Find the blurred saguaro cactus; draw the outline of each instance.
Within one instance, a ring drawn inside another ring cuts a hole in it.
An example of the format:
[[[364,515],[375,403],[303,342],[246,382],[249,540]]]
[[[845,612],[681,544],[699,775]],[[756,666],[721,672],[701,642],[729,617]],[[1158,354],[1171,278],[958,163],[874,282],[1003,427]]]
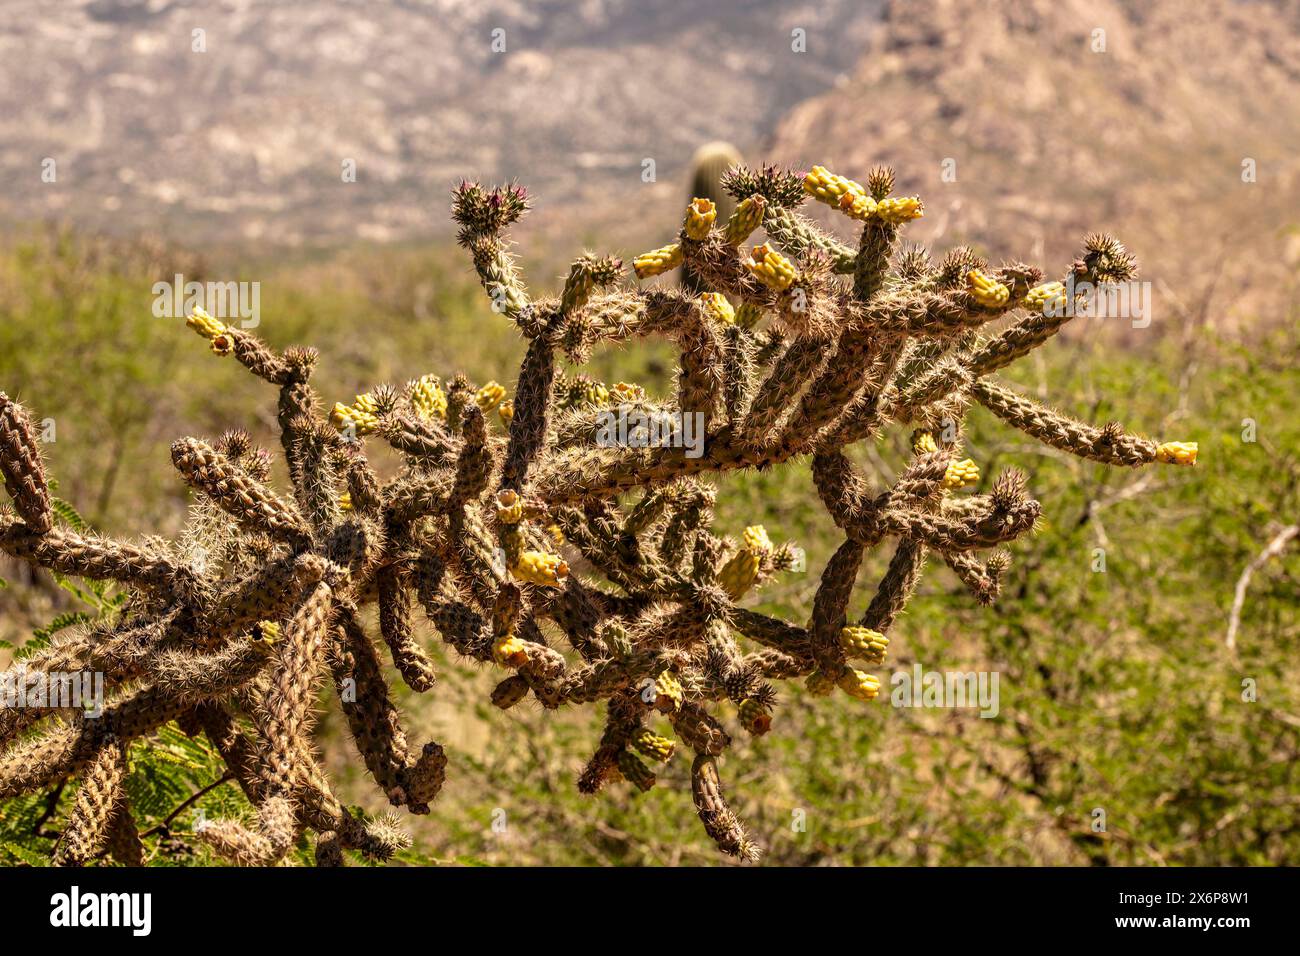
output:
[[[728,170],[741,164],[743,159],[739,151],[732,145],[724,141],[714,141],[701,146],[694,155],[691,162],[691,181],[688,199],[703,198],[714,204],[717,217],[722,222],[729,220],[735,209],[736,200],[727,193],[722,184]],[[697,294],[710,291],[708,284],[702,281],[690,263],[683,265],[681,278],[682,288]]]
[[[4,676],[12,683],[76,670],[103,673],[109,695],[102,715],[31,706],[0,710],[0,799],[80,780],[55,862],[82,864],[105,848],[126,863],[140,858],[123,783],[126,747],[170,722],[211,742],[256,810],[253,821],[211,820],[197,834],[233,862],[277,862],[305,830],[317,835],[317,862],[339,864],[345,848],[387,860],[406,840],[390,821],[365,820],[339,804],[313,748],[314,709],[324,684],[332,685],[368,772],[394,806],[426,814],[445,781],[446,753],[436,742],[413,747],[390,692],[388,666],[417,693],[435,692],[437,677],[425,643],[435,634],[459,654],[502,671],[491,702],[506,709],[530,697],[547,709],[603,704],[606,727],[576,785],[590,795],[621,780],[648,791],[679,745],[690,751],[692,792],[702,825],[724,853],[751,860],[760,852],[725,798],[716,763],[737,734],[780,730],[776,682],[803,679],[815,694],[844,693],[848,707],[873,699],[898,619],[931,555],[942,558],[982,604],[996,600],[1009,557],[1003,546],[1034,528],[1042,511],[1015,470],[988,479],[962,452],[964,414],[974,402],[1053,448],[1112,465],[1194,464],[1196,444],[1164,443],[1072,420],[998,382],[994,373],[1044,344],[1066,324],[1089,287],[1132,279],[1135,262],[1115,238],[1092,235],[1056,282],[1026,263],[991,264],[961,247],[934,263],[922,248],[898,246],[899,231],[924,212],[919,198],[894,195],[894,172],[878,167],[860,184],[816,166],[806,174],[733,166],[721,180],[735,207],[726,216],[706,196],[689,203],[678,241],[634,260],[639,280],[689,265],[707,292],[634,287],[617,258],[579,256],[558,298],[533,299],[509,251],[507,231],[529,208],[523,188],[460,184],[451,210],[494,310],[514,323],[528,344],[514,388],[423,375],[402,385],[381,385],[326,414],[312,384],[314,349],[272,350],[249,333],[196,311],[189,327],[274,388],[291,494],[269,487],[271,456],[239,431],[173,443],[172,462],[196,495],[189,527],[175,542],[109,540],[55,522],[36,437],[25,409],[0,394],[0,464],[13,506],[0,511],[0,549],[62,575],[120,582],[130,594],[119,610],[29,655]],[[798,550],[755,525],[732,538],[714,523],[712,477],[806,460],[821,502],[843,539],[823,569],[809,620],[785,621],[745,607],[754,590],[798,561]],[[667,337],[681,350],[674,395],[562,372],[562,359],[581,367],[599,344]],[[893,483],[876,485],[845,452],[892,426],[910,430],[913,458]],[[701,421],[700,442],[647,441],[609,426],[634,412],[644,420]],[[858,620],[847,616],[865,553],[891,540],[893,557]],[[860,229],[856,247],[839,242],[797,212],[809,197],[835,207]],[[400,459],[397,476],[382,482],[367,458],[380,442]]]

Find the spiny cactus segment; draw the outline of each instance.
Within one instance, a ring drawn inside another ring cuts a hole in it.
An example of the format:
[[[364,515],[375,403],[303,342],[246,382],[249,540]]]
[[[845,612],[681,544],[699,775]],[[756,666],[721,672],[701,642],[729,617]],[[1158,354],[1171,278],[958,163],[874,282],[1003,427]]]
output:
[[[172,461],[196,495],[191,528],[178,542],[133,544],[76,532],[55,524],[35,433],[24,409],[0,393],[0,469],[14,506],[0,514],[0,549],[57,573],[120,582],[131,594],[119,614],[40,650],[16,666],[25,673],[100,670],[111,692],[104,714],[60,720],[47,708],[0,710],[0,797],[81,781],[56,863],[83,864],[105,848],[124,863],[141,859],[124,785],[126,748],[170,721],[210,741],[256,809],[255,821],[212,820],[197,835],[233,862],[268,865],[282,858],[303,830],[317,834],[317,862],[338,865],[346,848],[386,860],[408,842],[391,821],[362,820],[340,804],[316,755],[312,733],[321,685],[331,685],[369,774],[394,806],[425,814],[444,783],[447,757],[438,743],[410,746],[378,647],[411,689],[428,693],[437,681],[425,639],[433,631],[457,653],[506,672],[490,697],[502,709],[531,697],[547,710],[604,702],[605,730],[576,784],[590,795],[621,779],[642,792],[657,785],[653,765],[692,751],[691,788],[703,827],[725,853],[750,861],[760,852],[724,796],[716,761],[733,742],[726,723],[757,736],[780,724],[774,681],[805,679],[809,691],[872,701],[881,682],[858,667],[883,664],[895,624],[932,553],[943,559],[982,604],[996,599],[1009,558],[1000,547],[1034,528],[1041,511],[1015,470],[987,479],[961,452],[964,414],[973,402],[1050,446],[1105,464],[1195,463],[1196,444],[1161,443],[1068,419],[996,380],[994,373],[1048,341],[1071,317],[1067,289],[1131,278],[1135,263],[1116,239],[1092,235],[1062,282],[1043,282],[1040,270],[1017,263],[994,267],[964,247],[932,264],[925,250],[897,247],[900,228],[925,212],[918,198],[892,197],[893,171],[877,168],[862,185],[816,166],[804,178],[777,168],[733,168],[723,179],[735,209],[723,222],[709,199],[690,203],[677,242],[633,259],[642,280],[685,264],[708,290],[703,294],[632,287],[619,259],[580,256],[557,299],[533,299],[510,253],[505,231],[528,209],[523,189],[459,185],[452,214],[495,311],[513,320],[528,343],[515,390],[426,375],[400,387],[381,386],[324,416],[311,377],[317,354],[308,348],[275,352],[251,335],[196,311],[188,325],[278,390],[278,420],[293,493],[287,498],[268,487],[269,457],[242,432],[173,444]],[[732,542],[714,526],[714,490],[705,477],[808,459],[820,500],[844,539],[821,572],[809,621],[784,621],[745,607],[755,589],[797,560],[757,525]],[[681,352],[675,394],[662,397],[560,371],[562,357],[580,366],[597,346],[656,336],[673,340]],[[702,449],[610,444],[599,439],[601,413],[626,408],[704,416]],[[877,487],[844,452],[892,424],[914,429],[912,460],[892,484]],[[847,616],[865,551],[893,538],[892,559],[856,623]],[[827,234],[797,211],[809,195],[861,226],[856,250]],[[397,476],[382,482],[366,459],[366,441],[383,441],[402,461]],[[765,241],[741,248],[761,228]]]

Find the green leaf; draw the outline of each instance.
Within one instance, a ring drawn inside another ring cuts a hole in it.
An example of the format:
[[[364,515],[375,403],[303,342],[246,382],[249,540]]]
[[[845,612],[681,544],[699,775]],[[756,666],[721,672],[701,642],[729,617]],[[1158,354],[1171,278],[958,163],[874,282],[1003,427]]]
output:
[[[0,842],[0,853],[18,863],[34,867],[47,867],[51,864],[47,854],[29,849],[19,844],[8,842]]]
[[[46,643],[57,633],[66,629],[93,620],[92,616],[84,612],[78,611],[76,612],[65,612],[58,615],[45,627],[34,630],[33,635],[35,640]]]
[[[72,504],[63,499],[55,497],[51,502],[51,509],[64,524],[78,532],[84,532],[89,526],[83,517]]]

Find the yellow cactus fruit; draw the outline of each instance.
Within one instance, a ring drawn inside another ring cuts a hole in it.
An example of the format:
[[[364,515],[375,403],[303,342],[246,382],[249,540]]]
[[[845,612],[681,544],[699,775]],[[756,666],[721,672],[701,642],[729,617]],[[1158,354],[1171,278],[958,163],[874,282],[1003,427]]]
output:
[[[781,254],[764,243],[753,248],[749,259],[743,261],[745,268],[762,283],[769,288],[779,292],[788,288],[797,279],[797,271],[792,263]]]
[[[666,714],[675,713],[682,705],[684,701],[684,689],[678,680],[669,672],[665,671],[657,676],[654,680],[655,696],[653,706],[660,712]]]
[[[754,525],[746,528],[742,536],[745,548],[760,554],[768,554],[773,550],[774,546],[763,525]]]
[[[693,198],[687,209],[684,226],[687,237],[696,241],[701,241],[707,238],[711,228],[717,217],[717,210],[715,205],[709,198]]]
[[[498,413],[504,425],[509,426],[514,417],[514,408],[513,401],[507,400],[502,402],[498,408]]]
[[[745,595],[756,582],[761,564],[761,556],[747,549],[742,549],[726,563],[719,573],[719,583],[732,600],[738,600]]]
[[[736,311],[724,294],[716,292],[711,292],[701,295],[701,305],[706,315],[719,324],[726,325],[734,324],[736,319]]]
[[[1156,460],[1164,463],[1190,466],[1196,464],[1198,452],[1198,442],[1167,442],[1160,445],[1156,451]]]
[[[342,511],[347,512],[353,510],[353,507],[350,493],[345,491],[340,494],[339,499],[339,506]]]
[[[746,594],[757,580],[763,557],[772,553],[774,547],[763,526],[755,525],[746,528],[743,534],[743,544],[741,549],[724,565],[719,574],[719,583],[733,600],[737,600]]]
[[[495,642],[492,648],[493,657],[500,665],[512,667],[519,667],[529,662],[525,644],[513,634],[506,634]]]
[[[555,523],[546,525],[545,530],[556,544],[558,546],[565,544],[566,540],[565,534],[559,525]]]
[[[952,490],[976,484],[981,476],[978,466],[971,458],[960,461],[951,462],[947,467],[942,483],[944,488]]]
[[[344,429],[350,423],[352,416],[352,411],[349,406],[336,402],[329,417],[329,420],[332,426],[339,430]]]
[[[738,716],[742,724],[749,733],[754,736],[761,736],[770,731],[772,723],[771,713],[754,698],[747,698],[740,703],[738,710]]]
[[[739,204],[726,225],[724,232],[724,240],[728,245],[737,246],[746,240],[762,223],[764,218],[766,202],[761,195],[756,194],[747,198]]]
[[[1065,286],[1060,282],[1054,281],[1033,287],[1026,295],[1022,305],[1028,310],[1036,313],[1059,314],[1063,311],[1067,301]]]
[[[195,307],[186,320],[187,326],[202,336],[210,340],[227,333],[227,325],[214,318],[201,308]]]
[[[815,696],[828,696],[834,689],[838,679],[837,675],[818,669],[808,676],[806,683],[807,690]]]
[[[253,642],[262,644],[268,647],[273,646],[280,639],[280,625],[272,621],[264,620],[257,623],[250,638]]]
[[[878,696],[880,685],[879,681],[875,676],[848,666],[836,682],[840,688],[850,695],[858,699],[866,701],[874,700]]]
[[[525,551],[520,554],[518,561],[511,570],[514,576],[521,581],[538,585],[558,587],[570,571],[566,562],[558,556],[536,551]]]
[[[646,394],[643,387],[634,383],[618,382],[610,386],[607,392],[602,385],[601,390],[604,394],[601,403],[612,397],[617,402],[632,402],[644,399]]]
[[[923,202],[917,197],[895,197],[881,200],[876,206],[874,211],[876,218],[896,226],[923,217]]]
[[[411,391],[412,404],[418,416],[426,420],[435,419],[445,419],[447,411],[447,398],[436,377],[431,375],[426,375],[415,381]]]
[[[584,383],[581,396],[581,400],[586,403],[596,405],[605,405],[610,399],[612,389],[616,389],[623,383],[619,383],[612,387],[607,387],[599,381],[589,381]],[[626,388],[633,388],[633,386],[622,386]]]
[[[932,454],[939,450],[937,442],[932,432],[922,429],[918,429],[912,433],[911,440],[912,451],[914,455]]]
[[[186,320],[187,326],[209,340],[212,351],[219,356],[230,354],[233,349],[233,340],[226,325],[213,317],[201,308],[195,307]]]
[[[847,195],[870,198],[863,186],[856,182],[830,172],[822,166],[814,166],[806,175],[804,181],[804,190],[814,198],[832,207],[841,208],[841,198]]]
[[[977,269],[973,269],[968,274],[968,290],[978,303],[985,308],[1001,308],[1008,303],[1010,296],[1010,290],[1007,286],[996,279]]]
[[[475,402],[484,412],[488,412],[499,406],[506,394],[506,389],[496,381],[491,381],[478,390],[475,396]]]
[[[335,404],[330,416],[330,422],[337,430],[341,431],[351,428],[357,434],[369,434],[378,428],[378,419],[372,412],[373,400],[368,408],[360,407],[356,404],[349,406],[339,403]],[[365,404],[362,400],[370,396],[358,396],[358,403]]]
[[[497,518],[503,524],[516,524],[523,518],[524,508],[523,498],[515,491],[510,489],[504,489],[498,493],[496,501],[497,507]]]
[[[864,222],[874,217],[877,213],[879,205],[875,199],[863,193],[854,193],[850,192],[841,196],[837,208],[851,219]]]
[[[638,730],[634,735],[631,742],[633,747],[644,755],[660,762],[668,762],[674,755],[676,744],[673,740],[659,735],[644,727]]]
[[[888,638],[880,632],[861,626],[846,626],[840,630],[840,645],[847,656],[859,658],[878,664],[884,662],[889,642]]]
[[[736,310],[735,317],[736,324],[744,328],[752,328],[764,315],[762,307],[752,303],[743,303],[740,308]]]
[[[640,255],[633,260],[633,265],[636,276],[640,279],[644,279],[663,274],[680,266],[683,260],[683,253],[679,243],[672,244]]]

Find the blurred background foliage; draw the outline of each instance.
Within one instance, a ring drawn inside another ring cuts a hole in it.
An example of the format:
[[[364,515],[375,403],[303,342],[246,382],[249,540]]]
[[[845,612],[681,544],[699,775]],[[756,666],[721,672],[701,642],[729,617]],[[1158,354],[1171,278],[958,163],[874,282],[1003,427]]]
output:
[[[1089,421],[1121,420],[1136,432],[1201,443],[1197,468],[1131,471],[1093,466],[1053,452],[974,409],[967,448],[988,481],[1005,466],[1022,467],[1048,518],[1037,534],[1018,543],[1001,602],[980,610],[944,566],[933,564],[895,633],[881,683],[895,670],[997,671],[1001,712],[893,708],[885,694],[873,704],[814,698],[785,686],[772,733],[756,740],[741,733],[723,768],[739,810],[774,864],[1294,864],[1300,861],[1298,754],[1300,743],[1300,552],[1294,547],[1264,564],[1249,583],[1235,649],[1224,641],[1235,583],[1281,526],[1300,520],[1300,349],[1295,308],[1225,334],[1213,319],[1227,291],[1210,287],[1156,297],[1156,321],[1141,331],[1118,319],[1077,319],[1060,339],[1014,370],[1016,384]],[[274,396],[231,361],[214,359],[177,319],[153,316],[151,284],[176,272],[201,281],[209,264],[177,248],[41,228],[0,246],[0,384],[55,426],[47,457],[60,496],[76,503],[92,525],[119,534],[175,531],[185,519],[186,493],[169,466],[167,447],[175,437],[244,427],[275,448]],[[618,785],[595,799],[577,795],[574,780],[600,735],[601,715],[520,707],[501,713],[486,700],[495,675],[446,657],[426,624],[445,676],[432,695],[404,698],[411,739],[443,742],[450,757],[448,784],[429,818],[406,818],[417,840],[402,861],[502,864],[724,864],[693,821],[687,760],[679,755],[645,796]],[[222,274],[261,281],[261,336],[276,347],[309,342],[323,353],[317,383],[329,402],[383,381],[464,371],[478,384],[494,377],[511,388],[522,348],[513,328],[489,310],[461,255],[448,247],[411,245],[223,264]],[[211,862],[187,835],[199,818],[236,812],[242,800],[205,747],[171,728],[156,747],[133,749],[132,802],[148,814],[150,861],[164,865]],[[750,601],[762,609],[806,620],[818,572],[836,543],[801,464],[721,482],[717,526],[731,534],[754,522],[806,549],[809,573],[784,575]],[[0,601],[0,663],[57,614],[85,608],[52,582],[5,561]],[[0,803],[0,861],[28,863],[54,839],[69,802],[36,797]],[[386,810],[362,775],[337,713],[324,711],[321,742],[342,796],[377,814]],[[655,345],[598,353],[588,371],[666,390],[674,359]],[[903,463],[906,434],[894,432],[854,450],[868,472],[886,475]],[[854,609],[860,611],[889,556],[885,548],[863,568]]]

